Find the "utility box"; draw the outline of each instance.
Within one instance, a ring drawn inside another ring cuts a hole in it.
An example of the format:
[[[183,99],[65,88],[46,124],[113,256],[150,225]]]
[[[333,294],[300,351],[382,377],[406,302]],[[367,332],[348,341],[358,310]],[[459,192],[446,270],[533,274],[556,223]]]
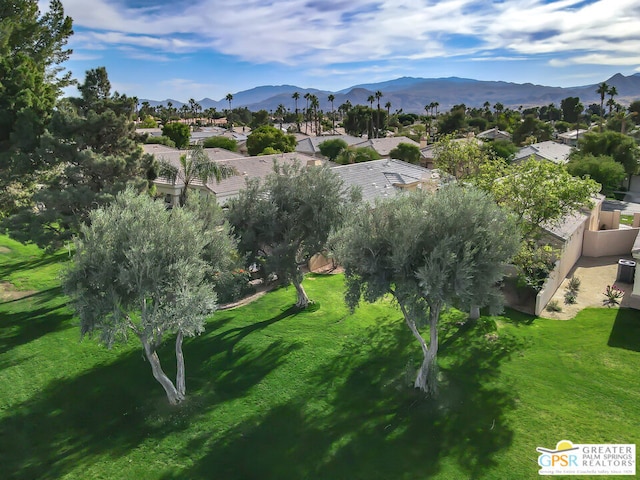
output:
[[[618,263],[617,277],[617,281],[630,284],[633,284],[635,275],[636,262],[632,260],[620,259]]]

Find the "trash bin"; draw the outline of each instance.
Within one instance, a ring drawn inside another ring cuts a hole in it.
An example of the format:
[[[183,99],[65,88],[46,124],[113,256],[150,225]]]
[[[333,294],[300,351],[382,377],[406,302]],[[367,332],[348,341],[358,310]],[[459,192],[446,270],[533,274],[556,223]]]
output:
[[[635,270],[636,266],[636,262],[631,260],[620,259],[618,263],[617,277],[617,281],[630,284],[634,283]]]

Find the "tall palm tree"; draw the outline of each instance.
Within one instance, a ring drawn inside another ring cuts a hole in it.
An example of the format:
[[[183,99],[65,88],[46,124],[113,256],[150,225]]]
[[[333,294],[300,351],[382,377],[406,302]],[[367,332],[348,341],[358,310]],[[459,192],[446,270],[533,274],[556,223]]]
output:
[[[333,94],[329,94],[328,97],[328,101],[330,102],[331,106],[332,129],[332,134],[336,133],[335,132],[335,123],[334,104],[335,97]]]
[[[233,127],[233,126],[231,122],[231,115],[232,105],[233,95],[230,93],[228,93],[225,98],[228,102],[229,106],[229,110],[227,116],[227,123],[229,126],[230,131]]]
[[[380,100],[382,96],[383,98],[383,93],[379,90],[374,93],[377,103],[377,109],[376,130],[376,138],[379,138],[380,132]]]
[[[387,111],[387,116],[389,119],[390,115],[390,109],[392,106],[391,102],[389,101],[388,100],[385,104],[385,107]]]
[[[600,94],[600,122],[599,127],[600,131],[602,131],[604,112],[604,100],[609,91],[609,85],[605,82],[601,83],[598,87],[596,93]]]
[[[283,126],[284,117],[286,113],[286,108],[283,104],[279,104],[277,108],[275,113],[277,118],[279,119],[280,129],[281,131]]]
[[[432,117],[432,111],[434,107],[434,103],[432,102],[427,105],[426,104],[424,108],[427,113],[426,118],[427,142],[428,141],[430,141],[431,133],[431,126],[432,120],[431,115]]]
[[[609,86],[608,92],[607,92],[610,97],[610,100],[613,100],[616,95],[618,95],[618,92],[615,86],[611,86],[610,88]],[[606,102],[609,107],[609,116],[611,116],[613,107],[614,106],[614,102]]]
[[[504,106],[502,103],[498,102],[494,105],[495,115],[496,127],[497,125],[500,113],[504,110]]]
[[[375,100],[375,96],[374,95],[370,95],[367,99],[367,100],[370,104],[371,127],[371,128],[370,132],[368,136],[370,139],[373,135],[374,128],[373,121],[373,104]]]
[[[300,95],[297,91],[292,94],[292,98],[294,99],[295,105],[295,113],[297,129],[297,132],[300,133],[300,123],[299,119],[298,102]]]
[[[303,96],[306,101],[306,108],[305,113],[306,111],[305,120],[305,134],[308,134],[309,111],[309,103],[311,94],[308,92]]]
[[[318,115],[319,101],[316,95],[313,94],[309,97],[312,114],[311,119],[312,117],[312,134],[313,132],[313,125],[315,124],[316,135],[319,135],[319,117]]]

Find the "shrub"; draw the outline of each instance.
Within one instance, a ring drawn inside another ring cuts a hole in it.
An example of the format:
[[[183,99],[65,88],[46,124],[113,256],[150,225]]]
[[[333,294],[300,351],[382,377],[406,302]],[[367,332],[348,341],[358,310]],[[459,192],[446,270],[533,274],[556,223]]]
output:
[[[235,269],[235,270],[218,273],[214,280],[215,288],[218,295],[218,302],[221,304],[234,302],[246,296],[255,292],[255,288],[250,282],[251,279],[249,271],[242,269]]]
[[[182,123],[174,122],[166,124],[163,128],[162,131],[163,136],[169,137],[175,144],[179,148],[185,148],[189,145],[190,133],[190,129],[188,125]]]
[[[557,300],[552,300],[547,304],[546,309],[547,311],[552,312],[561,312],[562,308]]]
[[[147,115],[138,126],[138,128],[157,128],[157,122],[151,115]]]
[[[602,304],[610,308],[620,303],[620,299],[624,296],[624,292],[615,285],[608,285],[604,293],[605,297]]]
[[[149,136],[145,141],[146,144],[161,144],[170,147],[176,147],[175,142],[168,137],[164,136]]]
[[[571,290],[567,290],[564,295],[564,301],[566,305],[575,304],[577,301],[577,296],[575,292]]]
[[[576,293],[578,292],[581,284],[581,281],[579,277],[578,277],[573,276],[569,281],[567,287],[567,289]]]
[[[333,139],[327,140],[323,142],[318,145],[321,154],[333,161],[336,159],[340,152],[348,147],[347,142],[342,139]]]
[[[237,143],[234,139],[222,136],[217,136],[213,137],[207,138],[203,141],[203,148],[221,148],[233,152],[237,152],[238,148]]]
[[[404,143],[399,143],[395,148],[391,150],[389,154],[390,158],[397,159],[410,163],[414,164],[418,164],[420,162],[421,154],[420,148],[416,145]]]

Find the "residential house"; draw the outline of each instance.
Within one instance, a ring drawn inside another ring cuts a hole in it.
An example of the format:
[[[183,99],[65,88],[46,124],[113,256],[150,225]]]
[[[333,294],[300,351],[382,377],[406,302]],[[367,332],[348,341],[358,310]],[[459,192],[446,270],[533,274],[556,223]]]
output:
[[[348,146],[352,146],[362,142],[362,138],[360,138],[348,135],[334,135],[312,136],[307,136],[299,134],[295,134],[297,139],[296,150],[298,152],[316,157],[322,157],[319,147],[320,144],[328,140],[340,139],[346,142]]]
[[[220,205],[224,205],[231,199],[236,197],[245,186],[248,179],[263,178],[273,171],[274,161],[283,164],[292,164],[297,161],[303,164],[315,164],[318,160],[310,156],[294,152],[281,154],[247,157],[221,149],[204,149],[211,160],[230,166],[235,170],[236,174],[218,182],[214,179],[204,184],[199,180],[194,180],[190,187],[191,188],[203,191],[215,196]],[[166,178],[157,178],[154,182],[158,192],[164,195],[166,202],[172,205],[178,205],[180,193],[184,187],[184,183],[179,178],[174,182]],[[179,156],[162,154],[159,158],[163,158],[179,168]],[[179,155],[185,152],[178,151]]]
[[[379,154],[383,158],[389,158],[391,150],[397,147],[401,143],[413,145],[419,148],[421,145],[408,137],[401,136],[397,137],[373,138],[365,140],[360,139],[360,142],[353,145],[356,148],[371,148]]]
[[[484,140],[504,140],[511,141],[511,134],[508,132],[500,130],[496,127],[485,131],[484,131],[476,135],[477,138]]]
[[[332,168],[342,179],[347,187],[355,186],[361,189],[363,201],[373,203],[376,198],[388,198],[394,196],[403,191],[419,189],[434,191],[444,184],[450,181],[449,177],[441,175],[440,171],[427,169],[423,167],[398,160],[390,159],[382,159],[372,161],[336,166]]]
[[[572,146],[576,146],[578,141],[584,134],[589,132],[589,130],[581,129],[576,130],[575,128],[564,133],[558,134],[558,141],[566,145]]]
[[[569,155],[574,150],[571,146],[553,141],[546,141],[533,144],[521,148],[514,156],[513,162],[519,162],[527,159],[532,156],[538,160],[547,160],[556,163],[567,164]]]

